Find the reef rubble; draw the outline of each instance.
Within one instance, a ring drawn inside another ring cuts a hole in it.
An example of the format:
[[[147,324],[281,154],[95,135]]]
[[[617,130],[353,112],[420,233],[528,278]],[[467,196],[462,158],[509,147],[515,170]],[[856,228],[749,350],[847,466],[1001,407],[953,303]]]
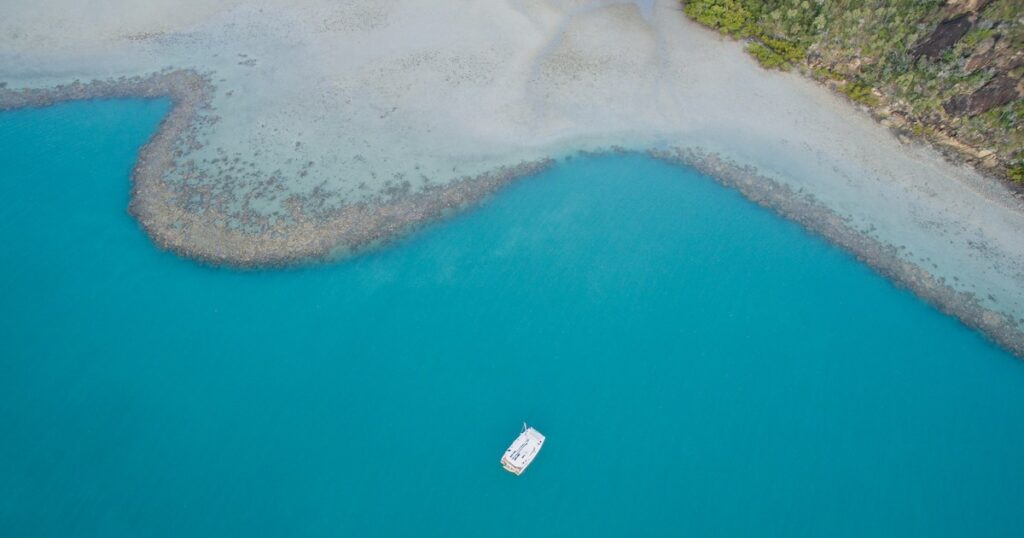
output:
[[[416,227],[482,199],[514,179],[535,174],[554,163],[553,159],[542,159],[499,168],[489,173],[426,186],[414,192],[402,188],[367,201],[350,203],[311,214],[302,208],[318,204],[293,194],[287,203],[289,217],[271,222],[259,215],[231,214],[203,195],[200,183],[169,184],[165,177],[178,166],[183,147],[197,147],[197,124],[211,119],[199,113],[210,109],[210,97],[216,89],[208,77],[191,70],[168,70],[145,77],[134,77],[57,86],[53,88],[14,90],[0,87],[0,110],[46,106],[70,100],[127,98],[170,98],[171,109],[149,141],[142,147],[131,175],[131,197],[128,209],[157,245],[180,255],[210,264],[246,268],[283,266],[330,258],[394,239]],[[210,203],[188,208],[188,204],[198,196]],[[255,229],[234,224],[240,222],[259,222]]]

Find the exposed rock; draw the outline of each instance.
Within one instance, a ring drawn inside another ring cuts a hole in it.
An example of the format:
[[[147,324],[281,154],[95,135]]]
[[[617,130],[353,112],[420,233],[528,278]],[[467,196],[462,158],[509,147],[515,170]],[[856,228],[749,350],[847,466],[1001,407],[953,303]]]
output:
[[[969,14],[963,14],[951,19],[944,21],[938,25],[934,31],[915,46],[912,54],[915,59],[924,56],[935,59],[962,38],[973,26],[974,18]]]
[[[975,61],[976,68],[987,68],[991,69],[995,72],[1004,74],[1023,65],[1024,65],[1024,55],[1020,52],[1014,52],[1011,41],[998,35],[992,48],[985,53],[979,56]],[[973,69],[968,69],[974,57],[973,54],[965,68],[969,73]]]
[[[956,151],[957,153],[977,159],[980,159],[979,152],[974,148],[953,137],[938,129],[934,129],[929,132],[928,137],[931,141]]]
[[[967,110],[969,98],[965,95],[959,95],[952,98],[943,104],[943,107],[947,114],[951,116],[960,116]]]
[[[995,56],[994,51],[996,43],[999,39],[999,35],[987,39],[978,44],[974,51],[967,61],[964,68],[967,73],[971,73],[979,69],[992,63]]]
[[[1000,106],[1004,105],[1021,96],[1018,87],[1019,81],[1006,75],[1002,75],[992,80],[969,97],[967,104],[967,111],[970,116],[974,116]]]
[[[985,9],[993,0],[948,0],[944,13],[946,19],[969,13],[977,13]]]
[[[946,112],[952,115],[961,114],[971,108],[971,115],[985,111],[1008,102],[1016,97],[1009,88],[1013,86],[1015,78],[1009,74],[1024,65],[1024,52],[1013,53],[1007,39],[1001,39],[997,37],[993,45],[988,46],[983,42],[978,49],[967,61],[964,68],[968,74],[985,68],[994,74],[992,81],[976,93],[977,97],[971,96],[970,107],[967,99],[960,97],[955,97],[943,105]],[[1024,89],[1018,87],[1016,96],[1024,96]],[[985,101],[994,98],[995,104],[985,105]]]
[[[1015,54],[1006,56],[1000,56],[1000,60],[997,64],[1001,71],[1005,73],[1024,66],[1024,53],[1019,52]]]

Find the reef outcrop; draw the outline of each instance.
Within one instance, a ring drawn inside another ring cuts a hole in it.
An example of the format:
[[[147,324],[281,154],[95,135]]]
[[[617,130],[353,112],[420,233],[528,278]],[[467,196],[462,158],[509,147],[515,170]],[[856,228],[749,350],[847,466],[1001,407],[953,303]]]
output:
[[[481,200],[513,179],[537,173],[553,163],[549,158],[500,168],[485,174],[428,186],[414,193],[400,189],[367,202],[353,203],[312,215],[302,209],[313,204],[296,196],[288,202],[289,217],[251,231],[237,225],[238,219],[212,204],[206,204],[193,211],[187,201],[203,196],[203,186],[197,183],[171,184],[165,178],[177,167],[184,148],[197,147],[197,123],[211,120],[199,113],[209,110],[211,97],[215,89],[210,77],[191,70],[168,70],[146,77],[131,77],[85,83],[77,82],[48,89],[13,90],[0,87],[0,110],[45,106],[70,100],[122,98],[169,98],[172,102],[171,110],[142,149],[132,173],[131,199],[128,210],[158,245],[186,257],[217,265],[251,268],[290,265],[354,252],[368,245],[385,242],[456,209]]]

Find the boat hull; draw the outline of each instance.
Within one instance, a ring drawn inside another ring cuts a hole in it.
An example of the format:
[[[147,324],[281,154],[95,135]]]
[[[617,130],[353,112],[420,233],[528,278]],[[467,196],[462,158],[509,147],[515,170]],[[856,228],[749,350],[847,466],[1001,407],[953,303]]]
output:
[[[508,471],[518,476],[522,474],[533,461],[543,446],[545,440],[545,436],[531,427],[524,427],[523,431],[513,442],[506,451],[501,460],[502,466]]]

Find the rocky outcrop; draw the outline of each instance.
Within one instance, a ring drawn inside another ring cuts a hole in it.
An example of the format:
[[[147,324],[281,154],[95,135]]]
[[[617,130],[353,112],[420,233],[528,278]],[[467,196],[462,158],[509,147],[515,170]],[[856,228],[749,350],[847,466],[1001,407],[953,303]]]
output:
[[[944,103],[943,107],[947,114],[954,116],[975,116],[1004,105],[1024,95],[1021,81],[1004,74],[996,77],[972,94],[956,96]]]
[[[977,45],[965,64],[964,69],[967,73],[972,73],[984,67],[991,65],[995,59],[999,56],[1000,49],[1007,49],[1009,44],[999,38],[1002,36],[994,36],[986,39]],[[999,49],[996,48],[998,43]]]
[[[955,44],[972,29],[978,18],[978,13],[985,9],[993,0],[949,0],[943,12],[943,21],[930,34],[919,40],[912,50],[912,55],[915,60],[923,56],[935,59]]]
[[[961,15],[971,13],[977,13],[983,10],[995,0],[949,0],[943,14],[945,19],[949,19]]]
[[[904,137],[918,137],[929,141],[954,160],[967,162],[1013,182],[1014,193],[1024,198],[1024,131],[1019,107],[1024,106],[1024,0],[943,0],[884,2],[880,0],[867,3],[880,10],[871,15],[847,20],[848,2],[817,2],[821,24],[810,28],[780,28],[778,9],[749,14],[755,33],[769,35],[780,33],[789,41],[808,44],[801,70],[826,86],[871,109],[872,115]],[[731,3],[720,0],[684,0],[684,4],[699,2],[711,9],[724,9],[723,17],[730,12],[724,5],[759,5],[758,0],[738,0]],[[915,31],[915,41],[891,40],[896,24],[900,32]],[[909,20],[914,28],[905,28]]]
[[[946,50],[951,47],[965,35],[973,27],[974,19],[970,14],[963,14],[951,19],[947,20],[939,24],[933,32],[920,41],[913,49],[912,56],[916,59],[922,57],[937,58]]]
[[[981,69],[988,69],[996,73],[1004,74],[1024,65],[1024,55],[1020,52],[1014,52],[1009,39],[997,34],[983,41],[976,46],[964,65],[965,72],[972,73]]]

